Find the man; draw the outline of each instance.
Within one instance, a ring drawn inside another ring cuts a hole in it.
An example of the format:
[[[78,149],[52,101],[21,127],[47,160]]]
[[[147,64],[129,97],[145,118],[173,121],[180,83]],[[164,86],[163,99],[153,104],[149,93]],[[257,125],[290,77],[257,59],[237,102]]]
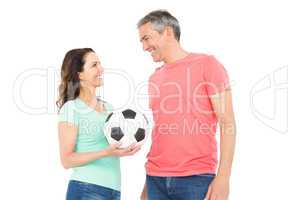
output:
[[[235,123],[232,105],[231,94],[227,73],[223,66],[212,56],[187,52],[180,46],[180,28],[177,19],[168,12],[163,10],[157,10],[148,14],[138,22],[138,28],[143,50],[150,52],[154,62],[164,62],[151,76],[149,82],[150,107],[153,112],[154,123],[151,149],[147,156],[146,169],[147,177],[141,199],[156,200],[227,200],[229,193],[229,183],[235,143]],[[217,123],[220,128],[220,160],[218,164],[216,134]]]

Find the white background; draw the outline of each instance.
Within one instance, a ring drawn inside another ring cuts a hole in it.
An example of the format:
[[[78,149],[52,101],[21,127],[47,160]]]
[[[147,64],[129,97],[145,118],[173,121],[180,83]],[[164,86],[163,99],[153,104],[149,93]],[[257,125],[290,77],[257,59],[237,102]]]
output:
[[[97,52],[103,65],[107,70],[104,86],[99,93],[117,108],[133,107],[152,116],[147,107],[147,100],[142,94],[146,92],[145,82],[159,64],[153,63],[150,56],[143,52],[139,41],[136,23],[142,16],[155,9],[167,9],[180,20],[182,32],[181,43],[187,51],[213,54],[226,68],[231,78],[234,98],[234,105],[238,130],[236,152],[231,181],[231,200],[276,199],[299,199],[299,130],[297,130],[299,93],[295,88],[300,66],[299,57],[299,6],[291,1],[164,1],[160,0],[142,1],[52,1],[12,1],[0,2],[0,42],[1,90],[0,189],[0,199],[64,200],[70,171],[66,171],[60,164],[57,135],[57,119],[55,103],[60,67],[65,53],[72,48],[91,47]],[[134,157],[122,159],[122,200],[137,200],[144,184],[145,174],[144,170],[145,156],[149,149],[150,139],[141,151]],[[121,72],[129,78],[115,74],[111,71]]]

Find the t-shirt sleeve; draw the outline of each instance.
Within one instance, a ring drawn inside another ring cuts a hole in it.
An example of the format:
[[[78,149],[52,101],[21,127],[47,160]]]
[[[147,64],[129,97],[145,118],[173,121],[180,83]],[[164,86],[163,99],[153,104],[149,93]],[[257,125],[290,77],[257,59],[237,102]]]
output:
[[[59,112],[58,119],[59,122],[68,122],[73,124],[77,126],[78,126],[78,119],[77,119],[75,106],[73,101],[67,101],[62,107]]]
[[[206,82],[206,88],[208,95],[212,95],[223,92],[224,91],[227,89],[230,89],[229,82],[229,78],[226,70],[222,64],[213,56],[209,56],[206,63],[204,74],[204,78]]]

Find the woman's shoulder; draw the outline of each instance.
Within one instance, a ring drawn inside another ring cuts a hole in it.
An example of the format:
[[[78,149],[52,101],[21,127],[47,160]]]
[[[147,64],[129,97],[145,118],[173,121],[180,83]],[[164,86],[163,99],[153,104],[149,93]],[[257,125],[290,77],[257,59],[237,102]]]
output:
[[[78,125],[77,120],[75,109],[76,108],[75,103],[76,100],[68,100],[68,101],[64,103],[60,110],[59,109],[58,121],[63,122],[68,122],[72,123],[76,125]]]
[[[112,112],[113,110],[113,105],[109,102],[100,98],[97,98],[99,102],[101,102],[104,106],[107,112]]]
[[[75,105],[76,99],[72,100],[69,100],[63,104],[63,105],[60,110],[60,112],[63,111],[71,109],[74,109],[75,107]]]

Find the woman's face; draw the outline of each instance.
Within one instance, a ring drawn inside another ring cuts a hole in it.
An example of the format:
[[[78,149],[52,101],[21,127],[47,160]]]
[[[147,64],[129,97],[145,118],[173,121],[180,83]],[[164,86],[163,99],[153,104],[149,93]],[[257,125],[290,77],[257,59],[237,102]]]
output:
[[[102,67],[98,57],[97,56],[94,52],[89,52],[84,56],[85,63],[83,67],[83,71],[79,73],[79,77],[81,85],[83,86],[94,87],[98,87],[102,85],[103,85],[103,71],[104,71]]]

